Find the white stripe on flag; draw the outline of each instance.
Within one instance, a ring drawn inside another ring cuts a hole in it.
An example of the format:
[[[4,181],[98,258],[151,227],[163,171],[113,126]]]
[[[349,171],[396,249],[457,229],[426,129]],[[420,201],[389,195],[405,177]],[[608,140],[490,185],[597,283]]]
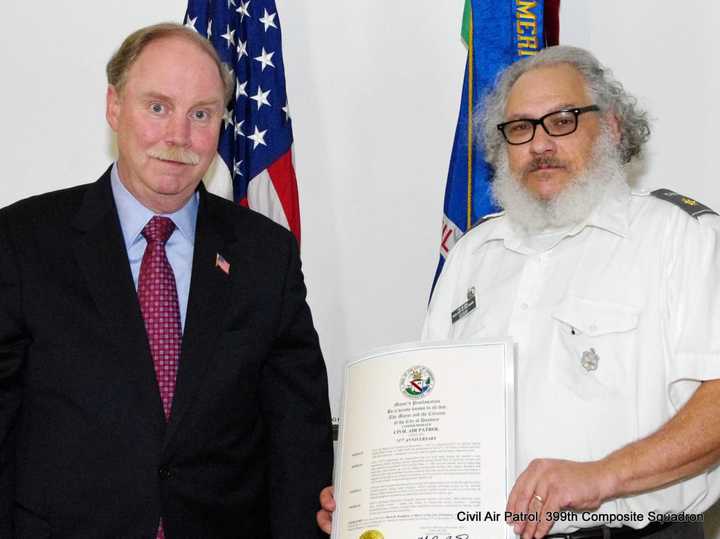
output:
[[[217,153],[215,158],[205,175],[203,180],[206,188],[209,192],[232,201],[233,199],[233,187],[230,172],[223,159]]]
[[[248,185],[248,192],[247,194],[249,207],[265,215],[289,230],[289,224],[281,203],[267,169],[265,169],[252,179]]]
[[[445,214],[443,214],[443,221],[440,248],[440,254],[446,259],[449,253],[449,252],[463,234],[462,230]]]

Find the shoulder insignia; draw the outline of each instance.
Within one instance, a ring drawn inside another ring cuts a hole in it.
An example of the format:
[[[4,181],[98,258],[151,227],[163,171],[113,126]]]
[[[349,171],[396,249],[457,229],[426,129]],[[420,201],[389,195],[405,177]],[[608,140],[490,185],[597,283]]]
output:
[[[485,222],[486,222],[501,216],[504,215],[504,211],[488,214],[484,216],[479,219],[472,225],[468,231],[473,229]]]
[[[669,202],[679,207],[693,217],[697,218],[702,215],[707,214],[713,214],[718,215],[715,211],[708,207],[693,199],[686,197],[668,189],[657,189],[651,193],[652,196]]]

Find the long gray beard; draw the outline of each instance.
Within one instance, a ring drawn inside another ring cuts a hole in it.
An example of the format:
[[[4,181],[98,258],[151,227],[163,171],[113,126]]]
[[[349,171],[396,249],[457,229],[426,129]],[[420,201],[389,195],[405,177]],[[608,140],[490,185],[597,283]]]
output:
[[[504,210],[511,222],[530,234],[549,229],[562,228],[579,223],[587,218],[602,199],[615,193],[628,190],[627,178],[609,132],[604,128],[596,141],[588,168],[577,176],[558,194],[550,200],[541,200],[528,190],[523,183],[511,173],[506,151],[501,153],[492,187],[492,194],[495,200]]]

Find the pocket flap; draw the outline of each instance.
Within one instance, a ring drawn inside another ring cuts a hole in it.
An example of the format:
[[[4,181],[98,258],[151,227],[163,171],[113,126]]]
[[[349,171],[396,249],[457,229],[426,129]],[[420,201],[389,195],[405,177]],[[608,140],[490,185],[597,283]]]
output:
[[[584,334],[592,336],[629,331],[637,327],[639,316],[639,310],[630,306],[569,296],[563,300],[553,314],[554,318],[578,330]]]

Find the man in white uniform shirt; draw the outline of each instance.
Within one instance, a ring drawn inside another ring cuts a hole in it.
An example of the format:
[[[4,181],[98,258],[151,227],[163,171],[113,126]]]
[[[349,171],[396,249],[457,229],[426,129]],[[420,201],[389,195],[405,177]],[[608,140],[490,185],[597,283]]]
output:
[[[712,505],[720,493],[720,478],[715,467],[720,457],[720,280],[719,216],[698,203],[666,190],[649,193],[631,193],[623,165],[639,154],[650,133],[645,113],[589,52],[570,47],[552,47],[507,68],[487,101],[482,119],[487,160],[496,168],[492,194],[506,211],[485,218],[455,245],[436,287],[423,329],[423,340],[486,338],[510,335],[517,344],[517,466],[521,472],[509,496],[506,510],[518,514],[566,511],[567,520],[511,523],[521,537],[594,537],[703,538],[702,523],[658,523],[654,514],[689,521]],[[327,488],[320,499],[326,509],[332,506]],[[327,525],[326,513],[320,512],[317,520]]]

